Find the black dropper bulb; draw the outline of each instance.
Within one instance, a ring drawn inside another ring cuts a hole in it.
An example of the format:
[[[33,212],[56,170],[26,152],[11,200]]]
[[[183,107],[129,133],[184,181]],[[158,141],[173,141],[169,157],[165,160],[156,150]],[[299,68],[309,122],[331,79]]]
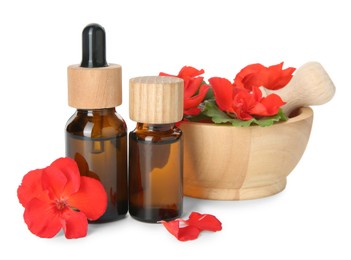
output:
[[[82,58],[81,67],[93,68],[100,67],[104,67],[108,66],[106,59],[106,54],[105,31],[103,27],[98,24],[88,24],[84,29],[82,33]]]

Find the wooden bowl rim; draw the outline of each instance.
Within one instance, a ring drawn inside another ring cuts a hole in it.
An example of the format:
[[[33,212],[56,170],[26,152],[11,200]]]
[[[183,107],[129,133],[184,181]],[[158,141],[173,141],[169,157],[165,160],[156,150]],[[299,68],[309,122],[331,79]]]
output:
[[[291,118],[290,118],[286,121],[276,123],[271,126],[268,126],[268,128],[281,125],[286,125],[305,120],[309,118],[313,117],[313,109],[310,107],[302,107],[297,110],[297,115]],[[181,123],[180,128],[184,125],[190,125],[203,128],[207,127],[211,127],[216,126],[214,127],[224,128],[233,127],[238,129],[253,128],[265,128],[257,125],[255,125],[248,127],[239,127],[228,125],[209,123],[195,122],[187,121],[186,121]]]

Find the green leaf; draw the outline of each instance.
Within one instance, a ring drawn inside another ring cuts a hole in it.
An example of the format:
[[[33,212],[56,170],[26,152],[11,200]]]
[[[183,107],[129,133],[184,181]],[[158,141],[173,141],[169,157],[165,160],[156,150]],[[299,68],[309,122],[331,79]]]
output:
[[[212,119],[202,113],[198,114],[200,115],[192,116],[186,116],[184,117],[190,121],[195,122],[205,121],[204,120],[210,121]]]
[[[222,124],[229,123],[234,126],[241,127],[247,127],[253,125],[258,125],[262,127],[270,126],[276,122],[282,121],[286,121],[288,119],[287,118],[281,108],[279,111],[276,115],[268,117],[264,117],[259,119],[244,120],[236,119],[231,117],[226,113],[219,109],[214,100],[208,100],[210,101],[205,101],[204,106],[202,113],[204,115],[211,118],[214,123],[218,124]]]
[[[253,124],[254,123],[256,123],[256,119],[247,120],[233,119],[229,122],[231,122],[232,126],[243,127],[247,127]]]
[[[206,100],[204,103],[204,108],[202,112],[205,115],[211,118],[214,123],[225,123],[229,122],[232,118],[227,115],[226,113],[219,109],[214,100]]]
[[[205,97],[204,100],[214,100],[215,99],[214,94],[212,87],[210,87],[207,92]]]
[[[282,109],[279,109],[278,113],[276,115],[268,117],[264,117],[255,121],[256,124],[263,127],[269,126],[275,123],[276,122],[282,121],[286,121],[287,119],[287,118]]]

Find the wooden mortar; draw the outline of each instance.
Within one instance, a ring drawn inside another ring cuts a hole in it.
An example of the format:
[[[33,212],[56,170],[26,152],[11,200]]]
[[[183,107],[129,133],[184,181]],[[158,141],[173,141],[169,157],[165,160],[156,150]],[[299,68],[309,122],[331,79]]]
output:
[[[275,124],[268,127],[253,126],[247,127],[236,127],[225,125],[185,122],[180,126],[184,134],[184,195],[204,199],[229,200],[239,200],[259,198],[275,194],[283,190],[286,185],[286,178],[298,163],[303,154],[309,139],[313,118],[313,112],[311,108],[301,108],[296,116],[285,122]]]
[[[317,62],[308,62],[299,68],[295,73],[291,81],[282,89],[274,91],[262,88],[266,95],[273,93],[277,94],[287,103],[282,108],[286,115],[291,117],[288,121],[275,124],[268,127],[253,126],[241,128],[225,125],[185,122],[180,125],[184,135],[184,194],[187,196],[206,199],[229,200],[255,199],[275,194],[283,190],[286,185],[286,178],[295,167],[303,155],[309,139],[313,120],[313,112],[310,106],[323,104],[331,100],[335,93],[335,86],[324,68]]]

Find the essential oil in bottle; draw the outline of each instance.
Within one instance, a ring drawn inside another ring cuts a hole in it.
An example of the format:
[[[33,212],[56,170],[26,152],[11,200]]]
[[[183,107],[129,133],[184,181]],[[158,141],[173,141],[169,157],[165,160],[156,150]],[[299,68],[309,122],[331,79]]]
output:
[[[77,109],[73,116],[69,119],[66,125],[66,156],[75,159],[78,165],[81,175],[95,178],[103,184],[108,196],[108,204],[106,212],[98,219],[90,223],[100,223],[112,221],[124,217],[128,210],[127,156],[127,129],[125,121],[117,113],[115,107],[121,105],[122,101],[121,66],[116,64],[108,64],[106,60],[105,29],[98,24],[90,24],[84,28],[82,35],[82,61],[80,65],[72,65],[68,67],[68,105]]]
[[[130,95],[129,93],[130,118],[137,123],[136,127],[129,135],[129,212],[132,217],[138,220],[145,222],[155,223],[161,220],[169,220],[178,218],[182,215],[183,205],[183,154],[182,131],[177,127],[175,123],[181,121],[183,114],[183,100],[184,84],[182,79],[172,77],[150,76],[148,77],[139,77],[130,79]]]

